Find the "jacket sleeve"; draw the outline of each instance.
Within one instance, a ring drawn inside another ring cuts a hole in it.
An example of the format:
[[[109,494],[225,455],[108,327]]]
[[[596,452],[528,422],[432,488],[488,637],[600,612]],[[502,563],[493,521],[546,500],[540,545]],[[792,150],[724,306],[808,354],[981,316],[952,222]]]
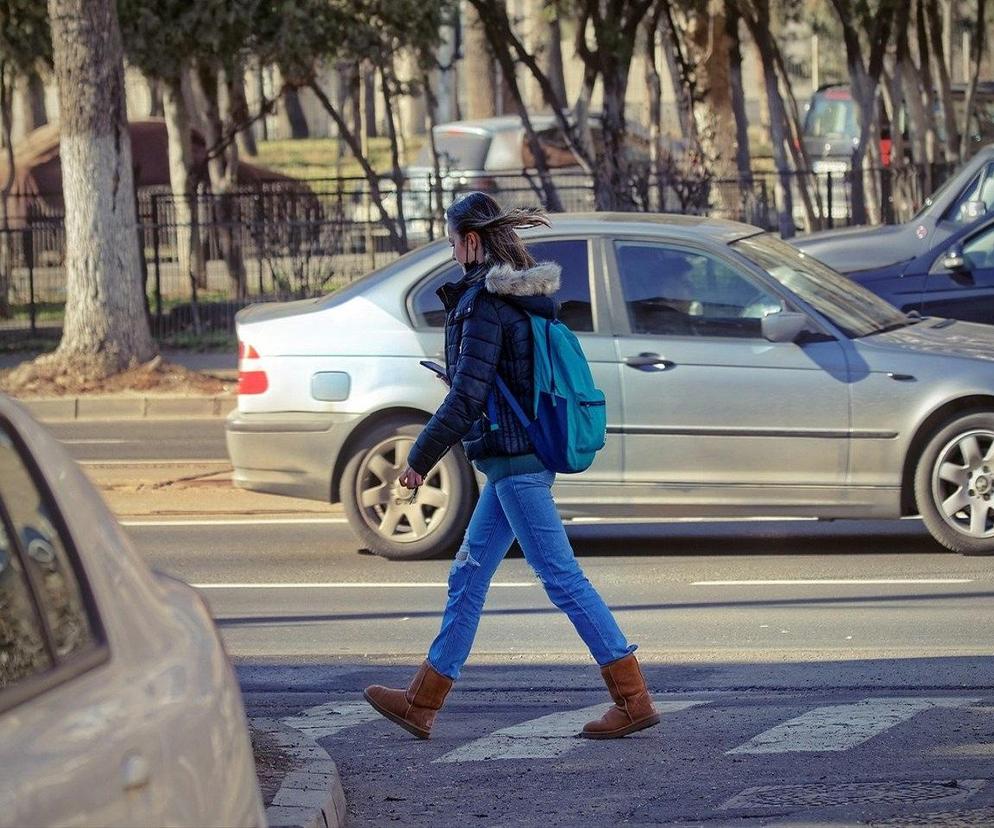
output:
[[[449,392],[438,409],[417,439],[409,454],[408,465],[423,477],[434,467],[449,449],[463,438],[482,414],[495,380],[502,342],[502,328],[495,302],[481,294],[473,303],[473,310],[461,320],[461,341]]]

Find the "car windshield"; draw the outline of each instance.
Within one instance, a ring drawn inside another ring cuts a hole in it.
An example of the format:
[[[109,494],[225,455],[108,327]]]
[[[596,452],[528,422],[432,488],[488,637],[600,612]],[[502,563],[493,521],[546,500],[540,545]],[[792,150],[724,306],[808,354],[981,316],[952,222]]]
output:
[[[435,142],[439,157],[441,169],[482,170],[486,159],[491,137],[473,132],[439,130],[435,134]],[[433,166],[430,142],[425,142],[416,161],[419,166]]]
[[[761,234],[737,241],[732,245],[737,251],[762,268],[802,300],[827,318],[850,337],[860,337],[909,324],[909,319],[896,308],[868,290],[771,234]]]
[[[813,98],[804,123],[804,134],[808,137],[826,139],[850,138],[858,135],[854,104],[848,92],[832,89],[816,93]]]

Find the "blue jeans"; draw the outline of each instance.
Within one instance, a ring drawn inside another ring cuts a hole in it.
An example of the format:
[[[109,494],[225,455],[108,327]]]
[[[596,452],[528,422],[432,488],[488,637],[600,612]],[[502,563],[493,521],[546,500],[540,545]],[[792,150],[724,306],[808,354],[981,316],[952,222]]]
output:
[[[566,613],[598,664],[602,666],[623,657],[637,648],[629,644],[606,604],[585,576],[575,557],[551,494],[555,473],[544,471],[539,473],[513,475],[485,485],[451,569],[448,581],[448,598],[439,633],[429,649],[428,661],[436,671],[455,680],[470,653],[491,579],[515,538],[553,603]]]

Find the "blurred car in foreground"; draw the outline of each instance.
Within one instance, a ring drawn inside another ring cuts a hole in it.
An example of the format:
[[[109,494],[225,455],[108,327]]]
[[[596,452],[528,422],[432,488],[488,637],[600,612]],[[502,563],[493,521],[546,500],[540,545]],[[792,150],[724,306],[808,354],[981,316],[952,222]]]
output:
[[[561,318],[576,331],[608,403],[608,441],[587,473],[559,476],[554,492],[564,518],[803,516],[825,518],[895,518],[920,512],[931,533],[948,548],[975,555],[994,551],[994,329],[951,320],[910,318],[878,297],[772,235],[748,225],[693,217],[604,213],[554,217],[553,226],[524,234],[535,257],[562,264]],[[480,483],[458,446],[431,471],[414,500],[397,482],[411,444],[444,395],[444,386],[417,362],[441,357],[444,314],[435,290],[461,275],[445,241],[424,246],[330,296],[293,303],[250,306],[235,318],[241,353],[239,406],[226,421],[227,440],[236,486],[341,503],[363,546],[390,558],[418,558],[448,550],[459,544]]]
[[[151,573],[85,476],[57,443],[14,402],[0,394],[0,768],[0,826],[69,825],[264,826],[265,820],[239,688],[206,606],[193,589],[173,579]]]
[[[926,200],[920,211],[910,221],[896,225],[864,226],[822,231],[797,237],[791,240],[792,244],[833,268],[859,281],[862,273],[871,273],[886,268],[896,268],[933,249],[954,234],[983,217],[994,214],[994,144],[982,149],[951,178]]]

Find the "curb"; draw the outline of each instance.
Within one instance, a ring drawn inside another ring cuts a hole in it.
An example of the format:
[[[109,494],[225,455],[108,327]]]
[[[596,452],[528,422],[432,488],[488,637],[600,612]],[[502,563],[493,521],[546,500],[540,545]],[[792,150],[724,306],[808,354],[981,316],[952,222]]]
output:
[[[301,763],[293,770],[287,773],[266,812],[268,828],[344,828],[346,821],[346,801],[337,766],[324,749],[304,733],[275,719],[263,718],[251,718],[250,723],[253,728],[273,736],[287,754]]]
[[[18,400],[37,420],[43,421],[130,419],[155,418],[203,418],[224,417],[237,407],[237,395],[195,397],[187,396],[125,396],[95,395],[91,396],[53,398],[30,398]]]

